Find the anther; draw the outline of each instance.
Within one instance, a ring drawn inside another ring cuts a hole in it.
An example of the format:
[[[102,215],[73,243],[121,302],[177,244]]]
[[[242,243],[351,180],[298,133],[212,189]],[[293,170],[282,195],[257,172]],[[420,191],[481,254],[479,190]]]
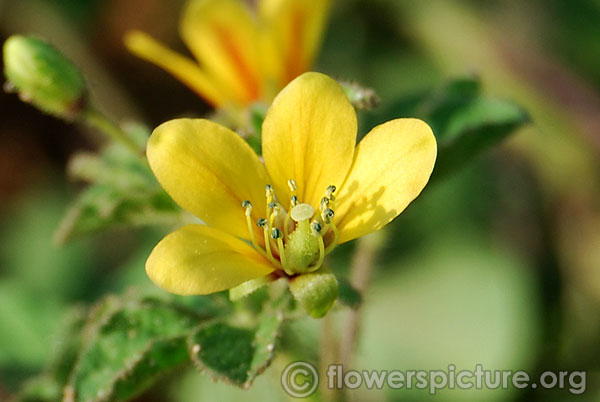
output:
[[[277,206],[277,202],[271,202],[268,204],[268,208],[271,210],[272,210]]]
[[[281,232],[278,228],[273,228],[271,235],[272,239],[276,239],[277,243],[280,261],[281,266],[285,272],[289,275],[293,275],[288,266],[286,256],[285,250],[283,242],[283,237]]]
[[[336,186],[332,185],[328,186],[325,192],[325,195],[331,202],[333,208],[333,202],[334,202],[336,198],[333,194],[336,190]]]
[[[290,205],[289,209],[290,213],[287,213],[285,217],[284,222],[283,229],[284,227],[284,233],[286,237],[289,233],[289,229],[291,217],[291,211],[297,204],[298,206],[298,198],[295,194],[293,194],[290,199]],[[294,183],[294,187],[295,185],[295,181],[291,180],[289,181]],[[295,186],[292,192],[294,193],[295,189]],[[292,188],[292,186],[289,187]]]
[[[295,192],[297,188],[297,184],[296,184],[295,180],[291,179],[289,180],[288,181],[288,187],[289,187],[291,192],[293,193]]]
[[[333,210],[331,208],[327,208],[322,211],[321,216],[324,222],[328,224],[332,222],[331,221],[335,214]]]
[[[320,223],[314,220],[311,224],[311,228],[313,235],[317,238],[319,250],[319,257],[316,263],[309,267],[308,272],[311,272],[319,268],[323,263],[326,253],[324,245],[324,241],[321,233],[322,227]]]
[[[268,224],[266,223],[268,223],[266,219],[262,218],[259,218],[257,222],[257,226],[262,228]]]
[[[269,226],[267,220],[263,218],[260,218],[257,223],[260,227],[264,228],[263,229],[265,248],[265,255],[273,264],[277,266],[281,266],[280,262],[276,260],[273,256],[271,249],[271,242],[269,238]]]
[[[253,206],[251,202],[247,200],[242,202],[242,205],[245,209],[245,213],[247,224],[247,226],[251,242],[255,249],[261,254],[266,256],[266,252],[258,243],[254,231],[252,224],[252,219],[251,217]],[[259,221],[260,223],[260,218]]]
[[[321,210],[324,210],[328,206],[330,202],[329,198],[325,197],[324,196],[321,200]]]
[[[321,232],[322,228],[322,225],[317,221],[313,221],[311,224],[311,228],[313,232],[313,234],[317,235]]]

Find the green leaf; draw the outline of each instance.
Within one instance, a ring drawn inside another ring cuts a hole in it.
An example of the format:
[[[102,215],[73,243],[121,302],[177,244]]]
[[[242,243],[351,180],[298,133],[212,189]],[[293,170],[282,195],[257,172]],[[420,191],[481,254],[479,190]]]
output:
[[[508,100],[491,98],[482,94],[480,82],[476,77],[462,77],[450,81],[435,90],[399,99],[382,113],[372,115],[369,124],[373,126],[392,118],[403,117],[415,117],[423,119],[431,126],[438,142],[438,156],[431,180],[438,180],[460,169],[473,159],[499,143],[530,120],[527,113],[519,106]]]
[[[491,148],[507,137],[522,125],[529,121],[527,114],[518,106],[508,101],[493,99],[476,99],[458,110],[452,116],[446,123],[444,135],[438,142],[439,154],[434,173],[434,180],[460,169],[475,157]]]
[[[87,339],[70,376],[65,399],[75,401],[102,401],[125,400],[136,395],[150,385],[156,376],[189,360],[186,343],[186,337],[205,317],[160,300],[148,299],[142,301],[110,302],[97,307],[85,334]]]
[[[71,158],[68,169],[71,177],[91,184],[77,198],[69,209],[55,234],[55,240],[62,244],[70,238],[99,231],[111,227],[124,225],[137,226],[157,224],[174,224],[182,221],[183,212],[164,191],[157,182],[146,161],[120,144],[114,143],[106,147],[100,154],[80,153]],[[132,126],[127,129],[136,143],[142,142],[145,131],[143,127]]]
[[[227,324],[219,322],[213,322],[200,327],[189,339],[189,345],[193,362],[200,369],[207,372],[216,379],[222,379],[239,386],[243,385],[247,380],[254,353],[253,341],[254,337],[254,330],[233,327]]]
[[[142,189],[126,191],[107,185],[100,184],[90,186],[79,195],[66,214],[54,235],[55,241],[61,244],[74,237],[97,232],[104,229],[126,225],[135,226],[140,226],[158,224],[173,224],[181,221],[183,213],[162,189]]]
[[[208,373],[215,379],[224,381],[248,389],[257,376],[263,373],[273,360],[282,324],[284,320],[284,311],[289,300],[287,293],[282,296],[268,302],[254,329],[234,327],[222,322],[212,322],[201,326],[188,338],[188,345],[194,364],[201,370]]]
[[[272,302],[266,307],[261,316],[257,325],[254,340],[254,354],[246,382],[244,387],[249,387],[256,377],[264,372],[264,371],[271,363],[274,357],[284,319],[284,313],[288,303],[288,294],[286,293],[279,298]]]
[[[41,376],[34,377],[26,381],[23,385],[21,390],[14,398],[13,402],[53,402],[60,401],[62,396],[62,385],[50,376],[44,375],[39,375]]]

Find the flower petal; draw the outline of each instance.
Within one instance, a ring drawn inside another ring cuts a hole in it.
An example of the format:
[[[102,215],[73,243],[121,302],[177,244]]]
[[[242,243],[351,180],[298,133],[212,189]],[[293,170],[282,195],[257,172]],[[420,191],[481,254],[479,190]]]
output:
[[[262,134],[262,147],[265,164],[275,187],[278,196],[287,200],[291,195],[286,183],[290,178],[297,182],[299,200],[317,207],[328,185],[341,186],[351,166],[356,138],[357,126],[356,113],[340,85],[334,80],[322,74],[312,72],[301,75],[293,81],[276,97],[265,118]],[[287,201],[280,200],[286,205]]]
[[[340,234],[339,242],[342,243],[378,230],[387,224],[405,209],[411,201],[417,197],[428,181],[434,166],[437,152],[436,141],[431,129],[425,122],[417,119],[396,119],[375,127],[358,145],[350,172],[336,199],[336,221]]]
[[[180,27],[181,36],[200,63],[220,84],[227,92],[232,94],[233,99],[241,103],[247,103],[258,98],[260,94],[262,83],[260,72],[259,43],[259,38],[256,26],[243,2],[234,0],[191,0],[184,11]]]
[[[162,44],[143,32],[137,31],[129,31],[124,38],[126,47],[133,53],[139,57],[148,61],[164,69],[200,95],[208,102],[217,107],[224,105],[228,101],[223,95],[222,91],[216,87],[214,82],[200,69],[196,62],[169,49]]]
[[[150,165],[159,182],[167,192],[180,206],[196,215],[206,223],[239,237],[248,239],[249,235],[244,210],[240,204],[245,200],[249,200],[255,205],[253,219],[254,223],[260,216],[260,211],[264,211],[265,199],[264,189],[269,180],[263,165],[256,154],[242,138],[231,130],[205,119],[177,119],[164,123],[156,128],[148,142],[147,157]],[[262,238],[262,232],[255,228],[258,238]]]
[[[151,280],[160,287],[172,293],[183,295],[191,295],[208,294],[231,288],[249,280],[268,275],[274,268],[254,249],[245,242],[217,229],[202,225],[187,225],[166,236],[159,243],[153,250],[146,263],[146,271]]]
[[[331,0],[261,0],[259,4],[260,14],[279,52],[278,58],[281,64],[281,85],[284,85],[305,71],[309,70],[321,41],[324,28],[331,4]]]

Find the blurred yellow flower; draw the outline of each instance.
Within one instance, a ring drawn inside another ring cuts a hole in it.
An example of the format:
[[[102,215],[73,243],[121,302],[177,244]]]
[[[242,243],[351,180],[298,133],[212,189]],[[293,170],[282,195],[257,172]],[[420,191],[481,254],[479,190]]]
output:
[[[138,31],[129,32],[125,38],[126,45],[131,52],[165,69],[196,92],[215,107],[234,106],[245,106],[257,100],[270,102],[278,91],[294,78],[310,68],[319,45],[331,0],[259,0],[257,6],[252,8],[244,0],[191,0],[184,9],[180,24],[181,37],[197,61],[188,58],[169,49],[146,34]]]
[[[339,83],[321,73],[305,73],[291,82],[275,99],[263,124],[263,162],[240,136],[225,127],[205,119],[178,119],[167,122],[155,129],[148,143],[147,155],[150,166],[161,185],[176,202],[206,223],[187,225],[166,236],[153,250],[146,263],[147,274],[158,286],[177,294],[207,294],[234,287],[246,281],[266,276],[273,272],[279,276],[293,276],[314,271],[322,265],[324,257],[337,245],[378,230],[395,218],[422,190],[430,177],[436,157],[436,140],[429,126],[419,119],[396,119],[377,126],[356,147],[357,121],[355,112]]]

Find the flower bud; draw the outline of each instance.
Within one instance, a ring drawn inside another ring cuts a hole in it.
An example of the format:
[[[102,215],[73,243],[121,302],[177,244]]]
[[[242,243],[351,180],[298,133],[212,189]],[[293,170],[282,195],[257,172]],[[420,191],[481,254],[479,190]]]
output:
[[[355,108],[361,110],[370,110],[375,108],[380,104],[380,99],[372,88],[364,87],[357,83],[353,82],[341,81],[343,82],[339,82],[350,101]]]
[[[43,111],[61,118],[74,119],[85,106],[86,94],[86,89],[83,77],[76,66],[51,45],[41,39],[13,34],[4,44],[3,52],[5,68],[4,72],[8,81],[6,86],[7,90],[15,90],[23,101],[31,103]]]
[[[337,298],[338,294],[338,283],[335,277],[325,266],[314,272],[299,275],[291,279],[289,283],[290,290],[294,297],[313,318],[322,318],[329,310]]]

